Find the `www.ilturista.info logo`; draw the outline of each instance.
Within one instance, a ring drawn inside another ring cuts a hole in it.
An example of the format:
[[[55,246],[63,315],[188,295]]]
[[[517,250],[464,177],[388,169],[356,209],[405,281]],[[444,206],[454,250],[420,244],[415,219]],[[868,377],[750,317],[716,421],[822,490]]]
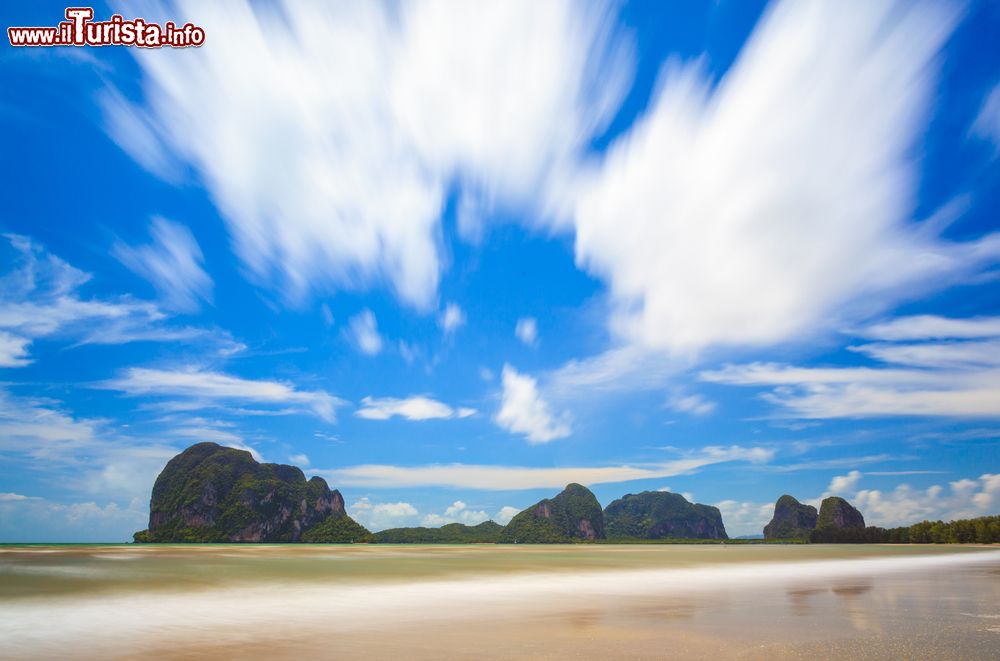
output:
[[[20,47],[87,46],[134,46],[146,48],[174,47],[179,48],[201,46],[205,40],[205,29],[190,23],[178,27],[172,20],[162,25],[139,18],[127,20],[117,13],[107,21],[93,21],[94,11],[89,7],[70,7],[65,10],[66,21],[61,22],[55,27],[8,27],[7,32],[11,46]]]

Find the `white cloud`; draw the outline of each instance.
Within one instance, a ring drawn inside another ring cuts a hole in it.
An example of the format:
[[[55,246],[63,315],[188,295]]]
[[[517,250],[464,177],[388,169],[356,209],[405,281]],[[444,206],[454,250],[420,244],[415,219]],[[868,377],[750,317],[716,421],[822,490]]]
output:
[[[871,455],[855,456],[840,456],[835,458],[806,461],[780,465],[774,465],[768,468],[773,472],[786,473],[806,470],[829,469],[840,469],[869,464],[881,463],[901,459],[888,453],[880,453]]]
[[[931,416],[995,418],[1000,416],[1000,358],[986,351],[981,356],[989,362],[936,369],[847,367],[809,368],[767,363],[755,363],[738,366],[730,365],[719,370],[703,372],[700,376],[707,381],[734,385],[775,387],[763,397],[794,417],[819,419],[845,417],[899,416]],[[925,363],[942,363],[944,357],[954,355],[952,347],[923,345],[917,352]]]
[[[6,332],[0,331],[0,367],[20,367],[30,363],[28,348],[31,344],[31,340],[11,334]]]
[[[424,517],[421,525],[436,527],[451,523],[462,523],[468,525],[476,525],[490,519],[489,515],[484,510],[472,510],[468,508],[467,504],[460,500],[447,507],[443,514],[430,514]]]
[[[355,412],[355,416],[371,420],[387,420],[395,416],[403,417],[409,420],[420,421],[434,419],[464,418],[475,414],[477,410],[469,408],[461,408],[455,409],[439,401],[423,396],[413,396],[404,399],[394,398],[379,398],[365,397],[362,401],[363,406]]]
[[[289,456],[289,460],[293,466],[294,465],[298,466],[301,468],[308,467],[310,463],[309,457],[303,453],[298,454],[293,454]]]
[[[1000,505],[1000,474],[983,474],[977,479],[966,479],[950,482],[947,489],[940,485],[933,485],[926,489],[915,489],[906,484],[900,484],[890,491],[862,489],[849,499],[863,514],[867,524],[889,527],[913,524],[923,520],[951,520],[995,514]]]
[[[564,413],[558,416],[553,414],[548,403],[542,398],[538,390],[536,380],[529,376],[521,374],[509,365],[504,365],[502,376],[503,389],[501,407],[495,418],[496,423],[502,428],[512,433],[524,434],[530,443],[544,443],[569,436],[571,432],[568,414]]]
[[[4,492],[0,494],[0,502],[20,501],[29,499],[30,497],[19,494],[11,492]]]
[[[228,333],[188,327],[172,327],[167,324],[167,315],[154,304],[125,297],[102,299],[81,297],[78,291],[92,279],[90,275],[72,266],[24,236],[7,234],[5,238],[14,252],[9,271],[0,276],[0,366],[15,367],[31,363],[27,350],[33,340],[40,338],[72,339],[78,344],[119,344],[140,341],[177,342],[211,342],[219,347],[220,352],[234,352],[241,348]]]
[[[417,2],[401,5],[371,2],[346,5],[286,3],[279,8],[235,2],[219,8],[189,1],[161,9],[164,19],[196,22],[214,35],[213,48],[190,50],[183,59],[167,53],[135,53],[144,75],[145,104],[133,106],[111,91],[105,100],[107,132],[149,170],[163,173],[161,163],[176,159],[190,164],[207,187],[230,228],[238,254],[262,281],[275,281],[292,300],[312,290],[365,287],[382,281],[390,283],[400,300],[426,311],[433,303],[442,266],[439,246],[440,216],[449,186],[459,184],[464,198],[488,201],[490,206],[547,207],[557,203],[579,154],[611,118],[630,81],[630,57],[609,32],[609,12],[603,3],[513,1],[484,4]]]
[[[439,315],[438,323],[445,335],[449,335],[466,323],[466,315],[458,305],[454,303],[448,303],[443,312]]]
[[[104,119],[104,124],[109,136],[118,146],[149,172],[169,182],[179,181],[180,169],[178,163],[171,156],[158,135],[153,121],[148,113],[130,102],[114,89],[106,89],[99,95],[98,100]]]
[[[690,502],[695,503],[694,497],[692,492],[676,492],[669,487],[665,486],[656,490],[662,492],[677,493],[683,497]]]
[[[929,368],[940,368],[962,370],[1000,367],[1000,338],[983,341],[939,342],[917,344],[904,344],[874,343],[848,348],[853,351],[864,354],[880,362],[908,367]]]
[[[0,454],[5,462],[38,480],[57,481],[62,491],[109,499],[142,497],[148,498],[154,479],[168,459],[177,453],[174,448],[150,439],[123,436],[108,420],[77,417],[54,400],[15,396],[0,388]]]
[[[111,253],[128,268],[152,283],[168,308],[183,312],[194,312],[198,310],[201,301],[212,303],[213,282],[203,268],[203,254],[190,230],[185,226],[160,217],[153,217],[151,232],[154,243],[146,246],[132,247],[120,242],[115,245]]]
[[[760,535],[764,527],[773,516],[774,503],[759,503],[731,500],[724,500],[713,504],[720,510],[727,533],[731,537],[746,535]]]
[[[514,490],[564,487],[567,483],[576,482],[587,485],[622,482],[641,479],[655,479],[691,473],[708,466],[735,461],[762,463],[772,460],[773,451],[759,447],[723,446],[710,446],[671,461],[651,464],[629,465],[562,467],[555,468],[499,465],[447,464],[408,466],[384,465],[357,465],[318,472],[328,477],[333,483],[346,486],[398,488],[435,486],[481,490]]]
[[[63,503],[40,498],[31,498],[23,500],[0,500],[0,538],[14,542],[64,542],[68,540],[95,542],[122,541],[131,540],[131,533],[146,527],[148,519],[148,493],[145,498],[134,498],[123,506],[116,502],[107,502],[103,506],[94,501]]]
[[[327,422],[334,422],[336,418],[336,408],[346,403],[324,391],[305,391],[296,389],[293,385],[281,381],[245,379],[193,366],[175,369],[129,368],[120,376],[97,385],[103,388],[122,391],[132,396],[165,396],[187,401],[195,406],[207,406],[235,402],[269,405],[287,405],[302,406]]]
[[[0,388],[0,452],[23,452],[42,458],[90,444],[99,438],[102,421],[95,419],[77,419],[57,406],[56,402],[14,396]]]
[[[956,319],[925,316],[904,318],[874,325],[859,332],[868,336],[902,341],[872,343],[848,348],[882,364],[877,367],[799,367],[769,363],[726,366],[718,370],[702,372],[702,380],[733,385],[774,387],[764,397],[793,416],[805,418],[826,418],[904,415],[997,418],[1000,414],[1000,331],[992,318]]]
[[[969,276],[1000,257],[1000,237],[993,235],[968,243],[952,244],[911,222],[919,171],[911,150],[924,128],[934,87],[937,54],[956,21],[943,5],[864,3],[840,6],[785,1],[772,6],[717,87],[699,63],[666,66],[650,109],[625,136],[616,141],[575,205],[577,264],[608,283],[613,307],[612,328],[625,342],[686,357],[713,346],[766,346],[868,315],[882,307]]]
[[[493,520],[502,525],[506,525],[514,516],[520,512],[518,508],[511,506],[504,506],[493,516]]]
[[[667,399],[667,406],[676,411],[701,416],[707,415],[715,410],[716,406],[715,402],[709,401],[699,394],[687,394],[682,391],[676,391]]]
[[[398,527],[414,524],[419,512],[414,506],[406,502],[384,503],[373,503],[366,497],[362,497],[347,509],[351,517],[370,530],[375,531],[393,527]]]
[[[986,97],[975,120],[970,128],[970,135],[989,141],[993,143],[996,154],[1000,154],[1000,85],[996,85]]]
[[[944,339],[975,339],[987,337],[1000,337],[1000,317],[949,318],[933,315],[918,315],[897,318],[867,326],[853,334],[870,339],[891,341]]]
[[[862,476],[861,471],[853,470],[846,475],[838,476],[833,477],[827,491],[828,494],[843,494],[852,491],[856,486]]]
[[[583,359],[573,359],[558,368],[543,375],[546,394],[563,401],[578,401],[582,396],[589,395],[594,398],[603,398],[610,394],[661,388],[665,381],[686,367],[675,360],[660,353],[634,345],[623,345],[614,347],[594,356]]]
[[[351,318],[348,323],[349,327],[347,331],[348,335],[360,352],[373,357],[381,352],[383,345],[383,340],[378,331],[377,320],[371,310],[367,309]]]
[[[537,320],[530,317],[518,319],[515,329],[515,335],[521,342],[529,346],[536,346],[538,341]]]

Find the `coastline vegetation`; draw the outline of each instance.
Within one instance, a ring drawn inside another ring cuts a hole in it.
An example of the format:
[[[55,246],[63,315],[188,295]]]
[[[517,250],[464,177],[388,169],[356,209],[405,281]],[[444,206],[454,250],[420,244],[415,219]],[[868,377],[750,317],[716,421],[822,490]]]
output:
[[[811,543],[891,543],[899,544],[914,543],[925,544],[929,543],[938,544],[970,543],[983,544],[1000,543],[1000,516],[985,516],[972,519],[964,519],[947,522],[939,521],[925,521],[908,526],[888,529],[874,526],[851,528],[820,527],[812,531],[809,539]]]

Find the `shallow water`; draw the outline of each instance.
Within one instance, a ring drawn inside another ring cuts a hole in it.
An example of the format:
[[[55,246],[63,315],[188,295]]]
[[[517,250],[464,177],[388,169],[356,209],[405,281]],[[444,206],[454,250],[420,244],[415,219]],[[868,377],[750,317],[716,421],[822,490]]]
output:
[[[0,546],[0,656],[20,658],[199,657],[532,658],[1000,658],[1000,549],[934,546],[279,546],[264,545],[156,546]]]

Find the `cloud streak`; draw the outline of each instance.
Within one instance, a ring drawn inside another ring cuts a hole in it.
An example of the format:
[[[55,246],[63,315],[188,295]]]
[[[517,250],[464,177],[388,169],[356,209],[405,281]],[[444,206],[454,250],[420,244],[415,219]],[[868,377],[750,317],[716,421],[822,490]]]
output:
[[[477,410],[466,407],[454,408],[442,402],[423,396],[413,396],[406,398],[379,398],[365,397],[362,401],[362,407],[355,411],[355,416],[371,420],[387,420],[393,417],[400,417],[413,421],[420,421],[436,419],[466,418],[475,414]]]
[[[325,475],[335,484],[347,486],[394,488],[429,487],[459,488],[477,490],[519,490],[563,487],[572,481],[588,485],[667,477],[691,473],[712,465],[737,461],[760,463],[770,461],[774,452],[763,448],[734,446],[725,447],[711,446],[689,456],[668,462],[644,465],[589,466],[548,468],[544,467],[458,464],[439,464],[412,466],[380,465],[360,465],[316,472]]]
[[[152,283],[168,308],[183,312],[196,312],[203,301],[211,304],[213,283],[203,268],[204,256],[194,237],[187,227],[161,217],[154,217],[151,225],[152,245],[132,247],[120,242],[111,251],[127,268]]]
[[[246,379],[191,366],[177,369],[129,368],[119,377],[97,384],[99,388],[121,391],[131,396],[157,396],[174,398],[189,402],[196,406],[226,403],[248,403],[262,405],[290,405],[303,407],[327,422],[336,422],[336,409],[347,403],[324,391],[303,391],[288,383],[279,381]]]

